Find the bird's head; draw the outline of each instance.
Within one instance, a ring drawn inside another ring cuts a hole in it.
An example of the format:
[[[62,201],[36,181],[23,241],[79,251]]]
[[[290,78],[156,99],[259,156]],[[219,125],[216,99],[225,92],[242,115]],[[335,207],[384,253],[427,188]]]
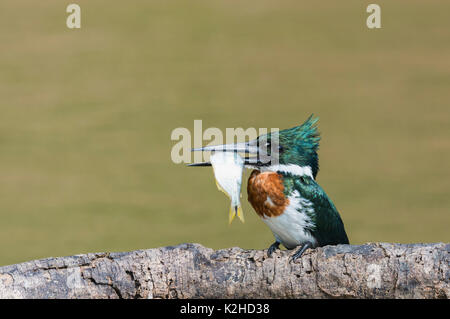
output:
[[[307,172],[308,176],[310,173],[314,179],[319,170],[317,149],[318,151],[320,138],[316,125],[318,118],[311,115],[303,124],[287,129],[258,136],[256,139],[243,143],[229,144],[214,146],[209,146],[197,149],[193,149],[193,151],[231,151],[249,154],[245,158],[245,166],[249,168],[253,168],[265,171]],[[190,166],[207,166],[212,165],[209,163],[195,163]]]

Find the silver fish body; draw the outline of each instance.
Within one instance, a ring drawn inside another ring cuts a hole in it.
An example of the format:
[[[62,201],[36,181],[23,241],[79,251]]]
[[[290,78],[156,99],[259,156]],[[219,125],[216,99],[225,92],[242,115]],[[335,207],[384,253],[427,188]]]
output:
[[[214,152],[210,157],[210,161],[213,168],[217,186],[222,191],[231,199],[231,204],[229,214],[229,222],[231,223],[236,215],[244,223],[244,219],[240,199],[241,186],[242,182],[242,177],[244,166],[244,160],[238,153],[232,152]]]

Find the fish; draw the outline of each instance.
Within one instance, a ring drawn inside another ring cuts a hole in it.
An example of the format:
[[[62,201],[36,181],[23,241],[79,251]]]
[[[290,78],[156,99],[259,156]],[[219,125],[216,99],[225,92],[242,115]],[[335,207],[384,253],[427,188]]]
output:
[[[240,201],[241,193],[242,176],[244,167],[244,160],[238,153],[232,152],[217,152],[212,153],[210,157],[210,162],[213,168],[215,178],[218,189],[226,194],[230,198],[231,202],[229,213],[229,224],[231,224],[236,215],[244,223],[245,221]]]

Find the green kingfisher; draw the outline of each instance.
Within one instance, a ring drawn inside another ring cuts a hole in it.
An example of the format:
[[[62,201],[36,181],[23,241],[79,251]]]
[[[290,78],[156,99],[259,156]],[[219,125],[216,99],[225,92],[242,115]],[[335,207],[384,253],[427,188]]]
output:
[[[192,151],[230,151],[248,154],[244,159],[245,167],[253,170],[250,175],[247,186],[248,200],[262,221],[269,227],[275,237],[275,241],[268,249],[267,253],[269,257],[278,249],[281,244],[288,249],[298,248],[291,258],[296,261],[307,249],[328,245],[349,244],[348,238],[341,218],[334,204],[316,181],[316,177],[319,170],[318,151],[320,138],[316,124],[318,120],[311,115],[303,124],[292,128],[261,135],[255,139],[248,142],[204,147]],[[211,166],[209,162],[191,164],[191,166]]]

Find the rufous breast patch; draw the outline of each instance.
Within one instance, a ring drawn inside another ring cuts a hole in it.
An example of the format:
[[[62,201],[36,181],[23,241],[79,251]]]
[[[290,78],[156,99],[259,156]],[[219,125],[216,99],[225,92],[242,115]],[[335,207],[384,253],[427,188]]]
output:
[[[271,217],[275,217],[281,215],[289,204],[289,199],[284,194],[284,187],[282,177],[281,175],[275,172],[261,172],[258,170],[254,170],[249,177],[247,188],[248,196],[248,200],[259,216],[264,218]]]

